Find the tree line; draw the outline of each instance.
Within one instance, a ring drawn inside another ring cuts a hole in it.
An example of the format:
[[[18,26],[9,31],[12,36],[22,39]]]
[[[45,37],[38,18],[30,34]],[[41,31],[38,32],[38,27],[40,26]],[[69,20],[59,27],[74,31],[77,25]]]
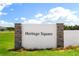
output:
[[[3,27],[5,28],[1,28],[0,31],[14,31],[15,28],[13,27]]]
[[[79,25],[70,26],[64,25],[64,30],[79,30]],[[0,29],[0,31],[14,31],[16,29],[13,27],[7,27]]]
[[[64,25],[64,30],[79,30],[79,25],[69,26]]]

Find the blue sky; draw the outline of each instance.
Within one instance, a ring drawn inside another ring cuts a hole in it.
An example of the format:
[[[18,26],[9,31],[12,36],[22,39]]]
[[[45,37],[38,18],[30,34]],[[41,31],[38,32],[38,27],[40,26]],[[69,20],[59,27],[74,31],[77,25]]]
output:
[[[75,24],[79,25],[79,20],[78,22],[79,14],[79,7],[78,9],[79,4],[77,3],[72,4],[74,3],[13,3],[11,4],[0,4],[0,5],[2,8],[0,11],[0,22],[1,24],[0,25],[3,26],[14,26],[14,23],[23,23],[21,22],[26,23],[33,23],[31,22],[40,24],[43,23],[48,23],[46,24],[50,23],[53,23],[60,22],[64,23],[68,25],[75,25]],[[53,11],[50,11],[51,10]]]

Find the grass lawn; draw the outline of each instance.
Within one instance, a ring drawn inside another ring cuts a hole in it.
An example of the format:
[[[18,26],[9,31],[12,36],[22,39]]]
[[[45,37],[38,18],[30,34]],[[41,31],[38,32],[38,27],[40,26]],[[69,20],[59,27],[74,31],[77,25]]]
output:
[[[7,51],[10,49],[14,48],[14,32],[11,32],[7,31],[5,32],[0,32],[0,56],[79,56],[79,47],[77,48],[71,49],[57,50],[42,50],[28,51]]]

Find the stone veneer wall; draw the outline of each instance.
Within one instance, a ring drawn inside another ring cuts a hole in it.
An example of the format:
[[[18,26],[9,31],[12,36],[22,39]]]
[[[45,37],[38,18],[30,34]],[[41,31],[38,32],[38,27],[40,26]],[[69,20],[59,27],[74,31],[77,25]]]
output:
[[[19,49],[22,48],[22,44],[21,46],[22,40],[22,34],[21,23],[16,23],[15,26],[15,49]]]
[[[22,47],[22,34],[21,23],[16,23],[15,26],[15,49],[21,49]],[[56,24],[57,26],[57,48],[62,47],[64,47],[64,24],[62,23],[58,23]]]
[[[64,47],[64,24],[62,23],[57,23],[57,48],[62,47]]]

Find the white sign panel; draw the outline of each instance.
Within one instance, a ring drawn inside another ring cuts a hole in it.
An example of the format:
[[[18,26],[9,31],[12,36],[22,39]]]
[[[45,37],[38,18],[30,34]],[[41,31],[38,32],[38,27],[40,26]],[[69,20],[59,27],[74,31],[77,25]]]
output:
[[[75,46],[79,45],[79,30],[65,30],[64,33],[64,47],[71,46]]]
[[[56,37],[57,39],[57,33],[56,24],[22,24],[22,46],[27,49],[41,49],[52,48],[56,48],[57,46],[57,42]]]

